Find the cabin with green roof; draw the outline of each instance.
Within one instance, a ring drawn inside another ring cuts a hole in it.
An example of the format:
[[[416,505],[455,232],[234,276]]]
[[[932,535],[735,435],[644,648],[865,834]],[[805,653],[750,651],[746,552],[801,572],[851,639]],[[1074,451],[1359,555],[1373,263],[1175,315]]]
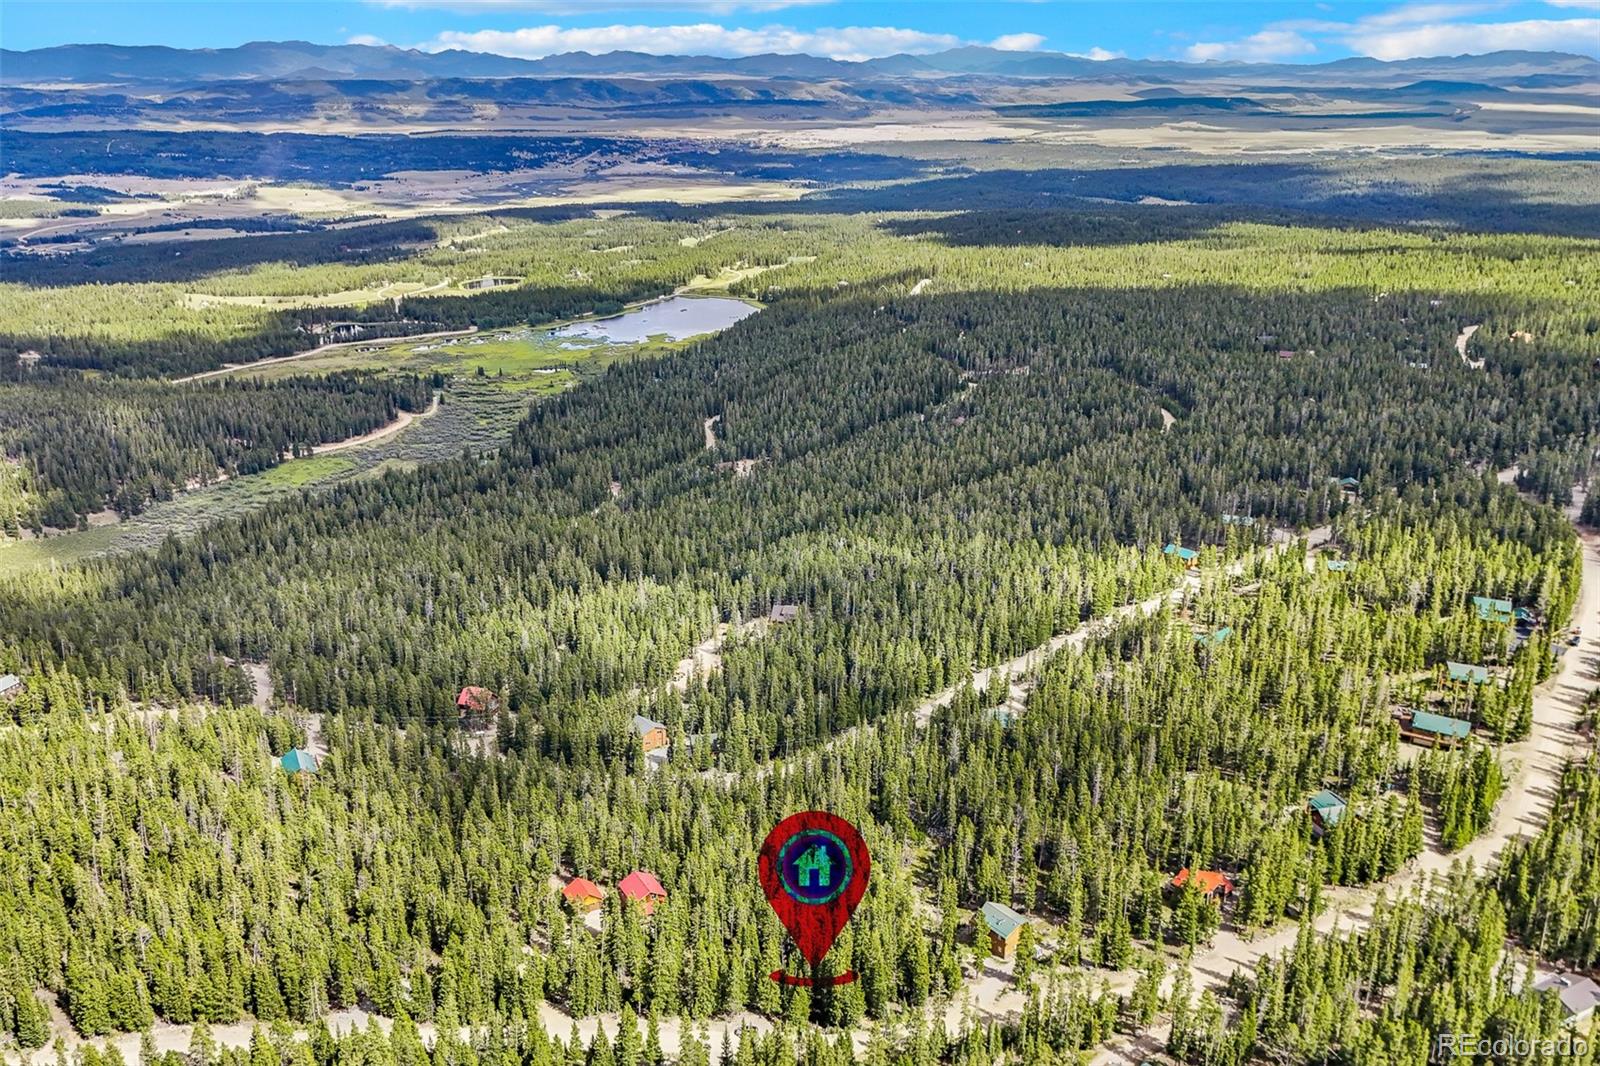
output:
[[[1330,558],[1325,560],[1325,567],[1328,572],[1343,572],[1347,571],[1349,564],[1347,560]]]
[[[1233,633],[1231,626],[1223,626],[1209,633],[1195,632],[1194,637],[1195,641],[1206,647],[1215,647],[1224,643]]]
[[[1471,733],[1471,725],[1468,721],[1423,710],[1414,710],[1406,724],[1402,725],[1401,732],[1407,739],[1431,746],[1453,746],[1466,738]]]
[[[981,911],[989,933],[991,954],[1002,959],[1011,958],[1015,952],[1022,927],[1028,924],[1028,919],[1004,904],[991,901],[983,904]]]
[[[1508,624],[1512,621],[1514,616],[1512,603],[1508,600],[1481,596],[1473,596],[1472,602],[1477,611],[1478,617],[1483,621],[1500,624]]]
[[[1454,661],[1446,661],[1447,675],[1450,682],[1457,684],[1483,685],[1489,683],[1490,675],[1488,668],[1480,665],[1467,664]]]
[[[1328,831],[1335,827],[1344,817],[1348,808],[1345,800],[1329,790],[1321,790],[1308,799],[1308,804],[1314,825],[1319,833]]]
[[[279,765],[283,771],[292,775],[313,775],[318,772],[319,762],[316,756],[308,750],[295,748],[280,758]]]

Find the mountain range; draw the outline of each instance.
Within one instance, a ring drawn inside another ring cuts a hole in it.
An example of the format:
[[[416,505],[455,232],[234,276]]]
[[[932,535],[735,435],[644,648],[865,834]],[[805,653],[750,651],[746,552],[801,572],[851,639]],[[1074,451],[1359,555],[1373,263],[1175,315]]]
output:
[[[1224,80],[1239,81],[1292,76],[1297,84],[1397,83],[1428,79],[1464,79],[1493,84],[1515,84],[1533,77],[1546,89],[1600,81],[1600,61],[1581,55],[1550,52],[1502,51],[1487,54],[1388,61],[1354,57],[1322,64],[1193,63],[1142,59],[1093,60],[1060,52],[1020,52],[973,46],[916,56],[903,54],[857,62],[798,54],[737,57],[656,55],[622,50],[599,55],[575,51],[532,60],[458,50],[431,52],[384,45],[326,45],[288,41],[254,42],[232,48],[210,49],[78,44],[23,51],[0,49],[0,82],[12,85],[178,83],[244,80],[432,79],[530,77],[715,77],[827,79],[952,77],[1131,79],[1147,82]]]

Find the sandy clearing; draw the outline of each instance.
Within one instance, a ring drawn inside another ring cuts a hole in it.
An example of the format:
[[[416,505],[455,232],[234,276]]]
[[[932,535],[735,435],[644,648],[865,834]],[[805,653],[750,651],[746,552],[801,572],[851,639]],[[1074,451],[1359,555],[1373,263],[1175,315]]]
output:
[[[705,450],[714,450],[718,444],[715,427],[720,421],[722,415],[718,414],[705,419],[703,423]]]
[[[1481,327],[1482,323],[1465,326],[1455,340],[1455,348],[1463,364],[1471,369],[1482,370],[1485,364],[1484,359],[1472,360],[1467,356],[1467,344],[1472,337]]]
[[[263,710],[269,708],[274,696],[274,687],[267,663],[250,661],[239,663],[254,682],[255,693],[251,703],[257,708]]]
[[[912,287],[908,294],[910,296],[919,296],[932,283],[932,278],[922,278]]]
[[[1169,411],[1163,407],[1159,409],[1162,420],[1162,429],[1163,433],[1168,432],[1178,419]]]
[[[437,412],[441,403],[441,394],[436,392],[428,409],[422,413],[402,411],[394,421],[363,435],[349,438],[339,441],[316,445],[311,450],[311,455],[321,455],[342,451],[384,439],[399,433],[417,419],[430,417]]]

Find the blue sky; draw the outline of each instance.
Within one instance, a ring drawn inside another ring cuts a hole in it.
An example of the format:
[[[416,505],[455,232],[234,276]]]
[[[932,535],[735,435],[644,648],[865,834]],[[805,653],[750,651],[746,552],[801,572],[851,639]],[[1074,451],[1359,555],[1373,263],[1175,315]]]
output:
[[[0,43],[13,50],[85,42],[221,48],[254,40],[304,39],[320,43],[383,43],[433,50],[456,47],[532,58],[557,52],[631,49],[659,53],[738,55],[769,51],[798,52],[857,59],[900,52],[923,53],[972,42],[1019,50],[1046,49],[1097,57],[1321,62],[1358,54],[1390,59],[1513,48],[1552,49],[1600,55],[1600,0],[1484,0],[1480,2],[1291,2],[1284,0],[1137,3],[1112,0],[1035,0],[1031,2],[983,2],[979,0],[328,0],[112,0],[5,0],[0,5]]]

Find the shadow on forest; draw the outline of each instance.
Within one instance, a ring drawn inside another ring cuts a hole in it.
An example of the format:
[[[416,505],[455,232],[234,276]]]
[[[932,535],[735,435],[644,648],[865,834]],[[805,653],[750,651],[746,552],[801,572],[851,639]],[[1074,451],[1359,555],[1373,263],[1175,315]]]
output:
[[[180,242],[155,242],[146,244],[106,243],[86,251],[64,255],[6,254],[0,257],[0,270],[8,281],[41,287],[61,287],[95,283],[184,282],[227,270],[243,269],[269,262],[290,262],[302,267],[336,263],[341,265],[382,263],[401,259],[438,242],[437,229],[426,220],[379,223],[347,229],[320,229],[309,232],[253,234],[247,237],[224,237]]]
[[[1411,226],[1572,236],[1600,236],[1600,203],[1561,203],[1535,199],[1513,173],[1484,171],[1442,175],[1425,184],[1403,181],[1373,182],[1367,174],[1328,163],[1244,163],[1180,164],[1089,170],[1063,168],[969,172],[879,186],[828,189],[788,202],[688,207],[660,203],[647,208],[655,218],[700,219],[721,214],[770,215],[898,211],[969,212],[1067,213],[1088,217],[1123,212],[1129,226],[1111,228],[1097,241],[1092,233],[1075,243],[1127,243],[1126,230],[1137,220],[1147,241],[1151,223],[1178,236],[1228,220],[1342,227]],[[951,242],[982,245],[1016,243],[1013,231],[987,234],[969,227]],[[894,220],[899,232],[951,232],[947,220]]]

